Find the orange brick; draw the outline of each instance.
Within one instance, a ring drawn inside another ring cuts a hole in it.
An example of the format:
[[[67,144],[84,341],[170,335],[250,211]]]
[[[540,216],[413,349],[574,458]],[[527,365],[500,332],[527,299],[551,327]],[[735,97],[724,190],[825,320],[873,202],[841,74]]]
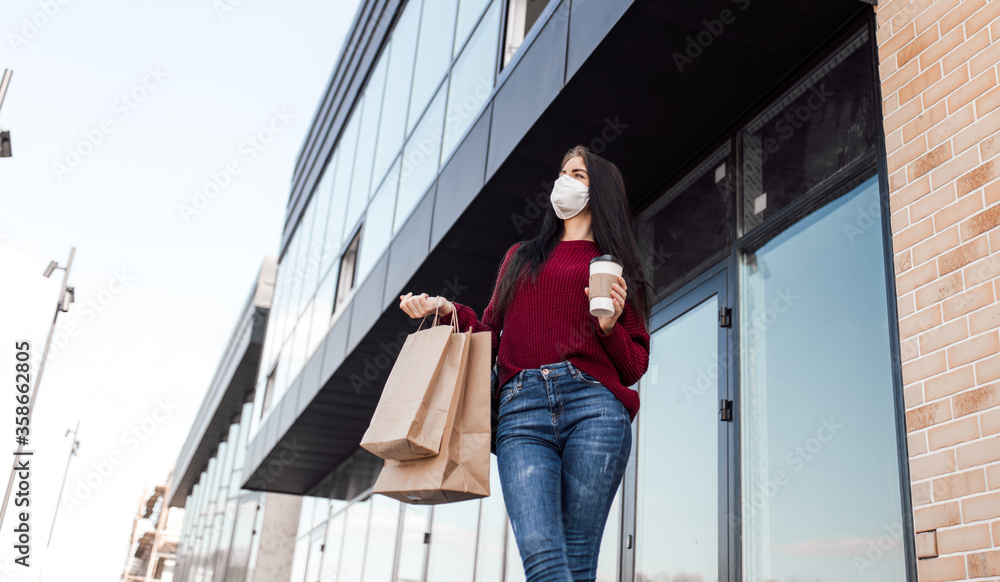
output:
[[[942,423],[952,418],[951,407],[947,400],[933,402],[906,412],[906,425],[908,431],[919,430],[935,424]]]
[[[936,501],[950,500],[959,497],[966,497],[973,494],[986,491],[985,471],[981,468],[942,477],[933,480],[933,494]]]
[[[911,222],[916,223],[933,214],[956,200],[954,188],[946,187],[937,190],[923,197],[912,204],[908,208]],[[944,230],[939,228],[937,231]],[[917,261],[918,264],[923,261]]]
[[[929,152],[925,155],[916,159],[908,168],[907,175],[909,182],[929,172],[952,158],[951,142],[947,142]],[[914,221],[930,213],[934,209],[931,209],[919,216],[915,217]]]
[[[915,34],[919,34],[930,27],[937,26],[940,20],[952,7],[954,3],[944,2],[935,2],[932,0],[926,0],[921,3],[923,9],[919,15],[917,15],[914,21],[915,27]]]
[[[908,293],[914,289],[927,283],[937,277],[937,265],[936,261],[932,261],[911,269],[896,278],[897,295]]]
[[[964,366],[948,373],[926,380],[924,384],[924,389],[927,401],[931,401],[948,396],[969,388],[975,385],[974,368],[970,366]],[[946,432],[944,427],[938,430],[942,434]],[[935,447],[932,442],[931,448],[939,448],[945,444]],[[975,432],[978,437],[978,424]],[[953,422],[945,426],[953,426]],[[960,321],[956,323],[964,323]]]
[[[983,190],[985,200],[987,206],[1000,202],[1000,181],[987,185]],[[998,143],[1000,146],[1000,139],[994,138]]]
[[[1000,107],[1000,87],[996,87],[991,90],[986,92],[975,100],[975,112],[978,117],[981,117],[994,110],[998,107]],[[1000,42],[995,45],[1000,51]]]
[[[934,235],[932,219],[927,218],[894,235],[893,240],[894,251],[898,252],[911,247],[920,242]]]
[[[962,291],[962,282],[961,273],[953,273],[955,274],[940,278],[921,288],[916,291],[916,305],[918,309],[922,309],[932,304],[943,300],[961,291]],[[938,262],[940,270],[944,264],[939,257]]]
[[[979,388],[958,394],[952,397],[952,405],[954,409],[954,414],[956,418],[1000,405],[1000,385],[996,384],[990,384]],[[1000,454],[1000,441],[998,441],[998,454]]]
[[[955,148],[963,152],[979,144],[983,141],[991,137],[1000,130],[1000,111],[996,110],[982,116],[973,124],[959,132],[954,136]]]
[[[953,112],[959,109],[985,93],[990,89],[996,86],[996,75],[994,69],[989,69],[982,73],[971,81],[958,89],[948,97],[947,101],[948,111]]]
[[[1000,225],[1000,205],[995,205],[961,223],[961,230],[962,240],[968,240],[999,225]]]
[[[974,13],[986,4],[986,0],[964,0],[964,1],[951,4],[955,7],[943,17],[939,23],[941,34],[945,34],[952,29],[957,27],[961,28],[964,22]]]
[[[930,107],[937,103],[966,83],[969,79],[967,68],[962,67],[946,75],[940,80],[923,91],[922,96],[922,103],[925,109]],[[954,111],[949,104],[948,111]]]
[[[896,56],[897,66],[903,66],[914,58],[938,39],[937,29],[929,29],[922,34],[918,36],[897,51]]]
[[[897,58],[889,58],[879,62],[878,68],[879,79],[883,79],[887,78],[897,70]],[[896,101],[891,101],[888,106],[884,101],[883,108],[883,115],[887,115],[892,112],[895,108]]]
[[[916,482],[936,476],[954,472],[956,468],[954,449],[946,449],[939,452],[917,457],[910,457],[909,462],[911,477],[911,481]]]
[[[954,525],[961,524],[960,510],[958,501],[954,501],[935,505],[914,510],[914,522],[915,532],[928,531]]]
[[[964,196],[957,202],[946,207],[934,214],[935,229],[939,231],[971,216],[978,211],[982,210],[983,206],[981,197],[975,196]]]
[[[1000,517],[1000,492],[995,492],[968,498],[961,500],[961,508],[965,523]]]
[[[901,273],[909,269],[912,265],[911,257],[912,259],[911,250],[907,250],[894,257],[894,273]]]
[[[909,457],[912,457],[926,453],[928,450],[928,446],[926,436],[926,431],[918,431],[907,434],[907,452]],[[930,481],[925,481],[927,497],[929,503],[930,497]]]
[[[903,66],[898,67],[895,73],[888,77],[882,80],[882,95],[890,95],[898,92],[900,88],[908,82],[912,81],[919,73],[919,66],[917,61],[911,61]],[[902,105],[902,100],[899,100],[899,104]]]
[[[921,380],[930,376],[944,372],[947,368],[947,362],[944,352],[940,351],[906,363],[902,365],[902,374],[904,383],[908,383]]]
[[[978,188],[991,181],[997,177],[1000,172],[1000,160],[995,159],[979,166],[969,172],[962,175],[958,180],[957,185],[957,189],[959,196]],[[978,152],[973,151],[977,156]]]
[[[995,303],[970,315],[969,320],[969,328],[971,333],[975,335],[995,328],[1000,324],[1000,303]]]
[[[888,134],[887,135],[885,141],[886,151],[894,151],[903,145],[902,130],[897,130]]]
[[[939,273],[943,275],[961,268],[968,264],[989,254],[989,243],[986,237],[980,236],[961,246],[956,249],[944,254],[938,258],[939,266]],[[957,290],[961,290],[961,282],[959,282]],[[920,298],[918,294],[918,307]]]
[[[988,489],[993,490],[1000,489],[1000,464],[993,464],[986,467],[987,483]]]
[[[993,462],[1000,461],[1000,436],[993,436],[967,444],[959,446],[957,450],[957,460],[959,468],[981,467]]]
[[[913,118],[902,126],[902,141],[905,143],[915,138],[926,131],[931,127],[947,118],[947,109],[946,102],[942,101],[932,107],[925,110],[921,109],[918,115]]]
[[[929,148],[937,147],[938,144],[949,139],[957,133],[970,126],[974,123],[976,119],[973,105],[970,104],[958,111],[951,114],[943,121],[932,127],[927,133],[927,143]]]
[[[1000,154],[1000,136],[994,136],[983,141],[980,145],[980,152],[983,159],[990,159],[999,154]]]
[[[995,66],[1000,58],[1000,46],[995,41],[987,47],[983,51],[971,58],[969,62],[970,68],[970,72],[974,77],[985,70]]]
[[[1000,550],[992,550],[968,555],[966,559],[970,578],[978,578],[982,577],[1000,575]]]
[[[887,38],[884,42],[879,41],[878,53],[879,53],[880,62],[886,58],[897,53],[899,49],[915,38],[915,30],[913,26],[907,26]],[[882,27],[879,31],[880,35],[884,31],[888,31],[888,27]]]
[[[905,387],[903,391],[904,401],[904,405],[907,410],[923,403],[923,386],[920,382],[912,385]]]
[[[918,533],[915,537],[915,546],[917,558],[932,558],[938,556],[936,537],[936,531]]]
[[[988,32],[987,26],[994,20],[1000,17],[1000,6],[995,2],[987,2],[984,6],[966,19],[964,24],[966,36],[971,36],[981,30]]]
[[[890,114],[884,112],[884,119],[883,128],[886,133],[893,133],[919,116],[924,109],[919,100],[912,100],[897,108]],[[945,111],[947,110],[947,106],[945,102]],[[887,152],[892,151],[887,148]]]
[[[928,175],[898,190],[893,190],[890,196],[890,206],[891,212],[896,212],[922,197],[930,192],[930,180]]]
[[[916,337],[901,341],[900,358],[900,362],[907,362],[919,356],[919,345]]]
[[[905,167],[889,174],[888,180],[890,191],[895,191],[904,187],[907,183]]]
[[[927,140],[919,137],[907,143],[902,147],[895,151],[891,152],[887,152],[887,165],[889,173],[893,173],[902,168],[927,151]],[[893,186],[891,191],[896,192],[902,185],[898,188]],[[901,111],[897,111],[892,115],[899,115]],[[887,131],[891,131],[895,130],[887,127]],[[944,125],[944,121],[942,123],[938,125]],[[905,178],[905,174],[901,177]]]
[[[977,285],[982,282],[992,279],[1000,272],[1000,253],[995,253],[983,260],[975,263],[964,269],[963,274],[966,286],[969,287]]]
[[[928,28],[918,36],[923,36],[933,31],[934,36],[939,39],[930,46],[921,54],[919,59],[921,70],[926,69],[936,62],[941,61],[945,55],[951,52],[962,43],[964,39],[964,35],[961,30],[953,30],[941,37],[937,29]]]
[[[936,558],[920,560],[917,563],[918,573],[917,577],[920,582],[941,582],[953,580],[961,580],[965,579],[965,561],[962,555],[957,556],[943,556]]]
[[[978,152],[974,150],[968,150],[963,153],[953,158],[939,167],[930,172],[932,189],[940,188],[945,184],[975,169],[979,164]],[[959,191],[959,196],[963,193]]]
[[[957,295],[943,302],[943,316],[945,321],[955,318],[990,304],[994,299],[993,286],[988,284],[975,287],[963,293]]]
[[[965,320],[957,320],[946,324],[938,326],[924,333],[920,337],[920,349],[921,353],[928,353],[956,343],[969,337],[968,326]],[[925,390],[928,400],[934,399],[930,396],[930,393]]]
[[[979,414],[981,430],[983,436],[986,436],[1000,433],[1000,408],[996,409],[992,409]]]
[[[940,426],[929,429],[928,434],[928,443],[931,450],[937,450],[945,447],[967,442],[971,441],[980,437],[979,424],[977,418],[973,417],[963,419],[946,423]]]
[[[941,554],[949,554],[991,547],[991,539],[990,530],[987,524],[976,524],[974,525],[962,526],[937,530],[937,539],[938,549]]]
[[[927,239],[913,247],[913,260],[915,264],[920,264],[958,246],[960,242],[959,229],[955,228],[951,228]]]
[[[929,87],[938,81],[942,78],[942,72],[940,62],[934,62],[928,66],[926,70],[915,77],[899,89],[899,98],[901,105],[916,97]]]
[[[902,318],[915,312],[915,303],[914,298],[915,294],[912,292],[897,298],[897,305],[898,317]]]
[[[972,56],[979,52],[988,46],[990,41],[988,30],[984,30],[979,34],[971,35],[961,45],[944,57],[942,63],[946,73],[958,67],[966,64]]]
[[[960,343],[948,348],[948,361],[950,366],[954,368],[986,357],[997,353],[1000,349],[1000,344],[998,340],[997,332],[993,331],[973,338]]]
[[[1000,378],[1000,356],[995,356],[978,361],[975,365],[976,377],[976,381],[979,383],[989,382]]]
[[[942,323],[941,310],[939,306],[932,306],[904,319],[900,319],[899,325],[900,333],[900,337],[904,339],[934,328]]]

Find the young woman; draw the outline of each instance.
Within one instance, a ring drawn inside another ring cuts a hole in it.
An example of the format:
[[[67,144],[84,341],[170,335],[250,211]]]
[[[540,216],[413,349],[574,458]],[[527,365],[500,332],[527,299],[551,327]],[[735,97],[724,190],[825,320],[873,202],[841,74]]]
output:
[[[649,357],[649,285],[635,242],[623,180],[616,166],[579,145],[566,153],[537,237],[510,246],[498,272],[493,296],[480,322],[471,307],[425,294],[400,296],[400,307],[414,319],[438,312],[446,315],[439,322],[447,325],[456,314],[462,330],[493,331],[493,352],[498,358],[500,391],[497,436],[497,464],[505,503],[528,582],[594,581],[602,536],[614,496],[622,478],[631,448],[631,423],[639,408],[638,393],[630,389],[647,370]],[[589,313],[589,261],[607,253],[623,261],[623,275],[613,287],[614,315],[597,318]]]

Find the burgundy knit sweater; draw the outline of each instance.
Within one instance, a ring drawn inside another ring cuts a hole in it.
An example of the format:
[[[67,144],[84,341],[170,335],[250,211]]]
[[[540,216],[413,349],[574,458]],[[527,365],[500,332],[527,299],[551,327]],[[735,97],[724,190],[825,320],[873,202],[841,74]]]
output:
[[[494,321],[498,298],[498,285],[480,321],[471,307],[453,301],[461,330],[492,331],[493,355],[498,359],[499,381],[501,386],[523,369],[532,369],[566,360],[598,380],[624,404],[633,421],[639,409],[639,393],[631,388],[648,369],[650,339],[644,323],[628,299],[610,334],[601,333],[597,318],[589,313],[589,302],[584,290],[589,284],[589,260],[603,254],[594,240],[560,240],[540,272],[534,285],[527,274],[522,279],[501,325]],[[506,253],[500,271],[501,277],[519,243],[515,243]],[[450,313],[439,319],[439,324],[451,325]],[[507,339],[500,341],[500,330]]]

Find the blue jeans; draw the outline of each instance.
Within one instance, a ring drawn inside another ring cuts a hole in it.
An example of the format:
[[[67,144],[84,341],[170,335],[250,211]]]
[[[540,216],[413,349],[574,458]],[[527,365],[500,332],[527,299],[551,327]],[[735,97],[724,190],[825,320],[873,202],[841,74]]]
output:
[[[501,388],[497,432],[497,464],[504,500],[523,564],[527,582],[575,582],[595,580],[599,549],[608,515],[630,454],[632,435],[628,410],[606,387],[567,361],[521,371]]]

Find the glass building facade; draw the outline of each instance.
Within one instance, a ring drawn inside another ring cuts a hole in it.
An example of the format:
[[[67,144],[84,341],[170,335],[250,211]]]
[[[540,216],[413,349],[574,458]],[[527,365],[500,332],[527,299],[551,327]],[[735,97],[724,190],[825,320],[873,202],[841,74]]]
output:
[[[622,162],[638,241],[654,291],[649,371],[635,386],[643,406],[633,425],[633,450],[601,542],[597,581],[663,582],[678,580],[915,580],[916,565],[900,369],[883,122],[871,7],[859,2],[830,15],[804,6],[811,24],[841,19],[819,33],[773,41],[797,48],[750,91],[749,73],[718,46],[727,42],[702,15],[756,31],[793,4],[728,20],[742,3],[718,3],[682,18],[672,3],[582,0],[404,0],[387,8],[392,18],[357,20],[359,27],[392,20],[353,92],[340,104],[327,149],[310,136],[294,181],[305,185],[291,197],[272,304],[252,393],[187,496],[179,580],[253,580],[263,515],[270,491],[302,495],[283,582],[510,582],[525,579],[492,456],[489,498],[434,506],[408,505],[371,492],[383,461],[356,446],[378,392],[351,396],[347,378],[384,357],[386,330],[399,331],[395,293],[448,278],[447,263],[471,248],[490,247],[466,262],[479,286],[457,300],[480,309],[492,288],[495,252],[529,236],[533,200],[547,205],[549,184],[522,183],[519,172],[555,179],[554,163],[569,146],[582,142],[614,161],[645,152],[644,164]],[[688,88],[728,74],[748,93],[692,92],[680,114],[680,100],[642,76],[643,60],[619,58],[637,46],[668,61]],[[686,127],[702,141],[678,144],[629,117],[637,110],[650,119],[697,117]],[[302,457],[279,463],[274,442],[304,441]],[[547,65],[561,73],[558,90],[548,96],[545,75]],[[656,53],[652,37],[670,35],[676,52]],[[426,255],[399,245],[415,229]],[[393,279],[392,262],[398,252],[410,269]],[[517,121],[518,109],[536,111],[531,123]],[[474,179],[446,175],[468,164]],[[565,52],[545,59],[554,37]],[[330,356],[337,333],[345,358]],[[316,384],[308,397],[294,386]],[[362,12],[383,3],[362,2]]]

